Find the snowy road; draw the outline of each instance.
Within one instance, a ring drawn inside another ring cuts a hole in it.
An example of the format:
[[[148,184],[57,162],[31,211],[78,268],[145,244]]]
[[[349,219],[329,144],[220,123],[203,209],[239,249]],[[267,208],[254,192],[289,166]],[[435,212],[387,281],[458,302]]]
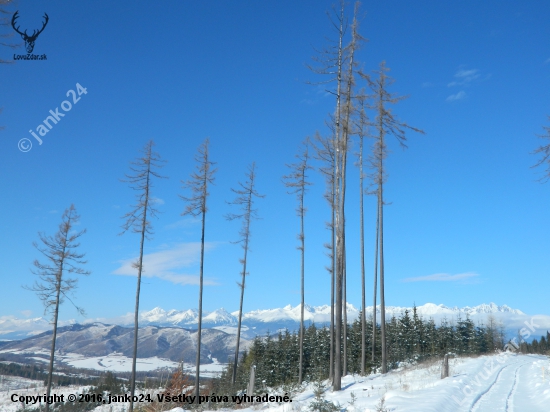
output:
[[[514,394],[517,392],[517,386],[520,370],[527,365],[531,364],[532,360],[521,358],[510,365],[506,365],[500,368],[493,382],[483,391],[477,395],[470,410],[472,412],[476,412],[485,410],[489,410],[497,412],[513,412],[516,401]],[[519,411],[524,410],[532,410],[531,408],[527,409],[522,409],[526,407],[524,399],[518,399],[517,402],[522,404],[522,408],[517,407],[515,409]]]

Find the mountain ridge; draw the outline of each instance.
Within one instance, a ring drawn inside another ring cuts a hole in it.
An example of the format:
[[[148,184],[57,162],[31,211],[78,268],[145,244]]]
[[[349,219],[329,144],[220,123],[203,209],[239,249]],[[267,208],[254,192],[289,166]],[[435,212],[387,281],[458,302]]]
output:
[[[521,327],[523,323],[531,317],[518,309],[514,309],[507,305],[497,305],[493,302],[470,307],[450,307],[443,304],[428,303],[416,307],[418,314],[426,319],[433,318],[437,322],[445,318],[450,321],[468,317],[477,322],[485,323],[489,314],[510,329]],[[300,305],[293,306],[289,304],[280,308],[255,310],[242,313],[243,337],[252,338],[257,335],[284,329],[295,330],[300,320]],[[150,310],[142,311],[139,320],[140,326],[175,327],[190,329],[196,329],[198,322],[198,311],[194,309],[179,310],[175,309],[166,310],[160,307],[156,307]],[[19,319],[13,316],[1,316],[0,321],[0,339],[7,340],[24,339],[52,329],[50,322],[43,318]],[[236,331],[238,311],[230,312],[223,308],[210,312],[204,312],[202,321],[203,329],[218,329],[231,334]],[[304,309],[306,323],[326,324],[330,322],[330,305],[312,306],[305,304]],[[86,324],[98,322],[126,327],[133,326],[133,313],[128,313],[122,317],[87,319],[79,323]],[[389,319],[393,316],[398,316],[406,311],[412,312],[413,307],[386,306],[386,318]],[[347,307],[348,322],[352,322],[359,316],[360,310],[348,302]],[[550,316],[538,315],[544,321],[542,327],[550,328]],[[60,327],[76,324],[75,319],[59,322]],[[373,310],[372,306],[367,306],[366,311],[368,317],[372,317]],[[379,321],[380,306],[376,306],[376,314]]]

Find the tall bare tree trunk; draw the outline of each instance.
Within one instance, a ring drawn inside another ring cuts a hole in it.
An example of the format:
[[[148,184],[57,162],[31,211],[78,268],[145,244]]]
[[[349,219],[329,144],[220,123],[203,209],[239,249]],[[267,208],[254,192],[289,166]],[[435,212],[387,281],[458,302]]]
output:
[[[241,283],[240,287],[241,289],[239,309],[237,336],[236,346],[234,360],[233,365],[232,384],[235,384],[236,380],[237,369],[238,363],[238,358],[240,343],[240,337],[242,322],[242,314],[244,295],[245,284],[246,270],[247,254],[248,248],[248,235],[245,241],[245,248],[243,262],[243,267]]]
[[[377,202],[377,212],[376,229],[376,233],[374,261],[374,275],[373,302],[373,319],[372,342],[372,354],[371,358],[373,365],[374,370],[375,368],[374,364],[376,357],[376,330],[377,322],[376,324],[377,312],[376,304],[377,302],[377,293],[378,265],[378,261],[379,229],[379,213],[380,207]],[[379,198],[379,196],[376,197]]]
[[[329,369],[329,379],[333,380],[334,374],[334,359],[335,347],[334,343],[335,339],[335,305],[335,282],[336,262],[335,258],[336,254],[335,245],[335,230],[334,187],[335,180],[333,177],[332,194],[332,206],[331,243],[332,252],[331,271],[331,289],[330,303],[331,307],[330,318],[330,353],[329,360],[330,364]]]
[[[362,300],[361,307],[362,305],[361,318],[361,375],[365,376],[366,352],[366,320],[365,307],[366,303],[365,292],[365,277],[364,254],[364,220],[363,199],[364,195],[363,178],[363,136],[361,133],[360,138],[359,160],[360,188],[360,257],[361,279],[361,294]]]
[[[304,332],[305,331],[304,324],[304,316],[305,294],[304,268],[305,266],[304,258],[305,250],[304,222],[304,218],[302,214],[301,219],[301,273],[301,308],[300,331],[300,339],[299,346],[300,344],[299,363],[299,376],[298,383],[301,384],[303,380],[303,354]],[[303,211],[303,196],[301,202],[301,207]]]
[[[385,302],[384,279],[384,265],[383,242],[383,193],[382,182],[380,185],[380,198],[379,202],[380,212],[379,211],[380,218],[379,223],[380,241],[379,245],[380,257],[380,293],[381,315],[381,350],[382,372],[384,375],[387,371],[387,356],[386,337]]]
[[[253,207],[253,197],[265,197],[261,195],[254,189],[255,177],[255,163],[253,162],[249,169],[247,176],[248,180],[245,184],[239,183],[241,189],[232,189],[232,191],[238,195],[236,199],[229,204],[241,205],[242,214],[229,214],[225,217],[229,220],[242,219],[243,223],[240,233],[241,238],[238,242],[243,244],[244,256],[241,261],[243,265],[240,287],[241,291],[239,309],[237,337],[232,377],[232,384],[235,384],[236,380],[240,342],[240,338],[242,323],[242,312],[243,306],[247,263],[247,256],[249,248],[250,228],[250,223],[252,219],[257,217],[257,212]]]
[[[305,243],[304,220],[306,210],[304,206],[304,200],[307,186],[312,184],[306,180],[306,171],[313,168],[308,164],[309,156],[308,145],[309,147],[309,137],[302,143],[304,150],[295,156],[299,159],[299,163],[287,164],[291,171],[289,175],[283,176],[283,182],[287,188],[292,188],[288,193],[297,195],[298,203],[297,214],[300,218],[300,232],[298,236],[301,245],[297,248],[301,251],[301,309],[300,325],[299,346],[299,370],[298,383],[301,384],[303,380],[303,348],[305,328],[304,323],[305,297]]]
[[[343,376],[346,376],[348,373],[348,348],[347,325],[348,327],[347,318],[347,287],[346,282],[347,282],[346,259],[345,236],[345,229],[344,234],[343,241],[344,245],[343,256],[343,280],[342,284],[343,292],[343,351]]]
[[[341,176],[341,199],[340,203],[341,213],[342,252],[343,314],[343,340],[344,338],[343,351],[344,360],[343,363],[343,374],[347,376],[348,370],[347,364],[348,358],[347,331],[347,289],[346,254],[345,231],[345,206],[347,173],[347,165],[348,145],[350,137],[352,133],[351,126],[351,117],[354,110],[352,103],[353,96],[354,76],[354,69],[355,65],[354,60],[355,52],[358,45],[358,41],[362,39],[357,32],[358,26],[357,16],[359,4],[358,1],[355,5],[352,27],[352,36],[351,41],[348,47],[348,70],[346,78],[346,88],[345,93],[346,103],[343,114],[342,134],[342,138],[341,142],[342,146],[341,157],[342,161]]]
[[[136,368],[138,344],[139,318],[139,307],[141,280],[143,269],[143,262],[144,246],[146,235],[152,235],[152,230],[151,223],[147,220],[148,216],[153,217],[159,212],[154,208],[151,196],[151,176],[162,178],[153,168],[158,168],[162,167],[162,162],[159,155],[153,151],[154,142],[152,140],[147,143],[142,151],[144,156],[131,163],[130,170],[134,173],[126,176],[126,180],[122,181],[129,183],[131,188],[137,191],[136,197],[137,202],[133,209],[122,217],[127,219],[123,226],[123,233],[129,230],[140,234],[140,250],[138,259],[133,266],[138,269],[137,279],[134,318],[133,352],[132,361],[132,370],[130,384],[130,395],[132,399],[130,403],[129,411],[132,412],[134,408],[133,396],[135,396],[136,382]]]
[[[51,393],[53,372],[55,351],[57,330],[59,309],[60,295],[61,287],[61,273],[60,275],[57,282],[55,308],[54,312],[53,327],[52,339],[48,372],[47,388],[47,392],[46,394],[48,400]],[[46,401],[45,411],[48,412],[50,406]],[[61,272],[62,274],[63,267],[63,263],[61,263]],[[65,253],[65,250],[62,252]]]
[[[340,113],[341,105],[341,93],[343,49],[343,44],[344,4],[342,0],[340,10],[339,42],[338,49],[337,72],[336,112],[335,119],[336,124],[335,131],[335,172],[336,188],[335,192],[336,206],[335,204],[336,214],[335,220],[336,226],[336,269],[335,280],[336,284],[335,321],[335,345],[333,390],[337,391],[341,390],[342,358],[341,348],[342,342],[342,304],[343,250],[342,212],[343,206],[341,200],[341,168],[342,152]]]
[[[150,165],[148,165],[147,171],[146,192],[141,234],[139,259],[138,266],[138,271],[136,291],[134,322],[134,332],[132,360],[132,369],[130,387],[131,399],[129,411],[133,412],[133,400],[135,393],[136,367],[137,357],[139,321],[139,305],[140,293],[141,279],[143,264],[143,255],[146,226],[147,220],[146,220],[149,197],[149,185],[150,181],[149,179]]]
[[[197,400],[199,399],[200,391],[200,364],[201,346],[202,324],[202,307],[203,285],[204,254],[205,230],[205,211],[203,211],[202,218],[201,241],[200,273],[199,288],[198,315],[197,345],[196,361],[195,382],[195,395]]]
[[[198,311],[197,348],[196,354],[195,387],[195,399],[198,404],[200,392],[200,367],[202,332],[202,307],[204,268],[205,225],[207,208],[207,199],[209,195],[208,188],[208,184],[214,183],[214,175],[217,170],[212,168],[215,163],[209,160],[209,139],[207,138],[201,145],[195,158],[196,164],[196,172],[191,174],[191,179],[186,181],[182,181],[184,189],[191,189],[191,197],[181,196],[179,197],[187,203],[182,216],[190,215],[196,217],[201,215],[201,244],[200,265],[199,288]]]

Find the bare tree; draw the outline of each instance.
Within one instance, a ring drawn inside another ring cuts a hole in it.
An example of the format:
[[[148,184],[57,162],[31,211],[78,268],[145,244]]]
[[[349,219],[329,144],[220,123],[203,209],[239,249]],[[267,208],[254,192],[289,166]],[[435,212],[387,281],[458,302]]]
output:
[[[343,358],[343,375],[347,375],[347,314],[347,281],[345,235],[345,203],[347,172],[347,156],[349,149],[350,137],[353,133],[351,119],[355,112],[353,101],[355,98],[353,91],[355,84],[354,74],[357,66],[355,59],[355,53],[358,49],[361,42],[365,40],[358,32],[358,15],[360,2],[355,2],[354,14],[351,29],[351,40],[349,44],[346,48],[347,69],[344,80],[345,82],[345,89],[343,93],[344,103],[342,113],[342,127],[341,150],[339,150],[341,157],[341,199],[339,203],[341,210],[342,250],[342,276],[343,298]]]
[[[77,279],[66,277],[71,274],[87,275],[91,273],[79,267],[87,262],[83,260],[85,255],[76,251],[80,245],[77,241],[87,230],[75,232],[73,227],[78,224],[80,217],[72,204],[64,213],[57,233],[52,237],[39,232],[40,245],[34,241],[33,246],[45,256],[46,262],[34,261],[35,268],[32,272],[39,277],[40,282],[36,281],[32,286],[24,286],[25,289],[36,292],[45,307],[45,312],[53,315],[53,328],[46,396],[50,396],[51,390],[59,310],[59,306],[65,298],[70,301],[80,314],[84,314],[83,309],[76,306],[70,296],[77,286]],[[46,412],[48,412],[50,405],[46,403]]]
[[[374,93],[376,117],[374,124],[376,128],[377,138],[373,155],[374,165],[376,172],[376,178],[378,201],[378,228],[379,236],[380,294],[381,316],[381,341],[382,363],[382,373],[387,373],[387,359],[385,317],[384,272],[383,235],[383,207],[384,203],[383,192],[383,184],[385,180],[384,160],[387,156],[387,148],[385,140],[385,135],[392,135],[395,137],[402,148],[406,148],[405,140],[406,142],[405,130],[408,129],[424,134],[422,130],[412,127],[405,123],[401,122],[396,118],[388,107],[389,104],[395,104],[407,97],[388,93],[387,88],[395,81],[385,73],[389,71],[383,60],[377,73],[378,77],[373,82],[368,75],[361,74],[368,81]]]
[[[152,178],[164,178],[154,170],[164,166],[159,154],[153,151],[154,142],[152,140],[147,143],[142,151],[143,155],[132,162],[130,167],[131,173],[126,175],[126,178],[121,181],[128,183],[131,188],[136,191],[136,202],[131,211],[124,215],[125,222],[122,226],[123,230],[122,234],[130,230],[135,233],[140,234],[140,250],[138,260],[133,263],[133,267],[137,269],[138,273],[137,277],[136,298],[134,317],[134,341],[131,378],[130,385],[131,396],[133,400],[135,393],[136,365],[138,338],[138,324],[141,277],[143,270],[143,254],[145,239],[150,239],[153,233],[152,225],[149,219],[157,216],[158,212],[154,205],[156,203],[151,193],[152,185]],[[134,404],[132,399],[129,411],[132,412]]]
[[[205,235],[205,221],[207,209],[207,199],[209,195],[208,186],[214,182],[214,175],[216,171],[213,167],[215,163],[209,160],[209,139],[207,138],[199,148],[194,160],[197,162],[196,171],[191,175],[191,179],[183,182],[183,188],[191,191],[191,197],[180,196],[187,204],[182,215],[201,216],[201,246],[200,269],[198,313],[197,348],[196,361],[195,390],[195,395],[198,403],[199,393],[201,340],[202,322],[202,306],[203,284],[204,253]]]
[[[343,253],[341,195],[341,151],[342,129],[341,125],[342,91],[342,83],[345,57],[343,44],[345,31],[344,1],[341,0],[339,10],[334,10],[335,22],[329,14],[332,25],[336,29],[338,40],[329,48],[320,52],[320,57],[313,60],[321,66],[317,68],[309,67],[314,73],[330,76],[328,80],[322,83],[336,83],[335,91],[328,91],[336,97],[336,107],[330,128],[333,134],[331,141],[334,145],[334,169],[333,173],[334,179],[333,203],[334,217],[334,270],[334,287],[335,297],[333,307],[334,316],[333,320],[334,326],[334,347],[333,390],[341,390],[342,355],[341,351],[342,337],[342,299]]]
[[[331,211],[331,221],[325,224],[331,232],[331,242],[323,245],[328,250],[327,254],[331,262],[330,266],[325,267],[330,274],[331,284],[330,306],[331,308],[329,332],[330,334],[329,375],[329,379],[333,379],[334,365],[334,355],[335,351],[334,344],[334,332],[335,328],[334,321],[335,275],[335,203],[335,146],[332,139],[323,137],[317,132],[314,138],[315,142],[316,159],[321,161],[323,165],[318,169],[325,177],[327,188],[324,196],[329,204]]]
[[[255,161],[248,167],[247,180],[244,184],[239,182],[240,189],[231,189],[237,196],[230,204],[239,206],[241,213],[235,214],[230,214],[226,215],[226,219],[231,220],[237,219],[242,220],[242,226],[239,233],[240,239],[235,243],[241,243],[244,251],[244,258],[239,260],[243,266],[241,274],[241,283],[238,284],[241,290],[236,347],[233,369],[232,382],[234,384],[236,380],[237,365],[239,352],[243,305],[245,285],[245,279],[247,275],[247,257],[249,249],[249,242],[251,234],[250,229],[250,224],[252,219],[258,219],[257,209],[254,208],[254,198],[262,198],[266,196],[258,193],[255,188],[256,171]]]
[[[341,0],[339,9],[334,11],[335,19],[331,21],[338,34],[338,39],[332,47],[320,53],[321,57],[313,60],[320,64],[320,68],[309,68],[316,73],[331,76],[325,83],[336,82],[335,91],[328,91],[336,97],[336,107],[332,127],[335,158],[334,165],[334,205],[335,215],[334,219],[335,233],[335,303],[334,308],[335,340],[333,390],[340,390],[342,371],[347,374],[347,348],[346,339],[347,325],[345,325],[342,337],[342,314],[346,318],[345,289],[345,215],[344,217],[348,141],[350,134],[349,124],[352,111],[352,96],[354,64],[354,53],[360,39],[357,33],[357,21],[354,17],[352,39],[349,46],[344,47],[343,43],[347,23],[344,15],[345,3]],[[344,356],[343,363],[341,348],[343,342],[344,348]]]
[[[532,167],[537,167],[545,164],[546,169],[542,178],[540,179],[543,183],[548,181],[550,178],[550,143],[546,144],[547,145],[542,145],[532,153],[537,155],[541,153],[541,159]],[[543,126],[545,132],[543,135],[539,135],[540,138],[550,140],[550,126]],[[550,116],[548,116],[548,117],[550,121]]]
[[[360,219],[360,259],[362,308],[361,315],[361,375],[365,375],[366,355],[366,318],[365,275],[364,244],[364,196],[365,192],[364,185],[364,173],[363,169],[364,163],[363,157],[364,151],[364,138],[369,135],[368,130],[370,122],[366,112],[366,100],[367,96],[362,92],[357,97],[359,109],[357,118],[355,122],[356,132],[359,139],[359,146],[358,159],[360,195],[359,199]]]
[[[307,138],[303,143],[303,150],[297,155],[298,163],[287,165],[292,172],[288,175],[283,176],[283,181],[286,187],[290,189],[288,193],[297,195],[298,205],[296,212],[300,219],[300,233],[297,235],[301,245],[296,248],[301,251],[301,315],[300,324],[299,347],[299,372],[298,383],[301,384],[303,379],[303,345],[305,328],[304,323],[305,289],[304,285],[305,255],[305,245],[304,218],[306,210],[304,206],[304,199],[307,188],[311,184],[307,179],[307,171],[313,169],[308,163],[310,158],[308,150],[309,142]]]

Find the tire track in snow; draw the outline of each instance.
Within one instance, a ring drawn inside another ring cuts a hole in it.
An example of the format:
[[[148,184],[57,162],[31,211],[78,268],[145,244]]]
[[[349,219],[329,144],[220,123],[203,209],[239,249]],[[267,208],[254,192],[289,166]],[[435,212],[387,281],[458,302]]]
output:
[[[471,406],[470,407],[470,412],[473,412],[475,407],[484,396],[489,393],[491,389],[493,389],[499,378],[503,370],[504,370],[511,365],[506,365],[501,368],[498,373],[493,382],[483,391],[478,394],[475,398]]]
[[[513,385],[507,397],[506,402],[506,407],[505,411],[508,412],[513,412],[513,405],[510,409],[511,404],[511,400],[517,388],[518,382],[518,378],[519,370],[526,364],[523,364],[518,367],[515,372],[514,380]]]
[[[513,381],[511,383],[511,387],[504,398],[503,395],[504,404],[502,409],[497,409],[506,412],[513,412],[514,408],[513,407],[512,401],[518,386],[519,380],[519,370],[530,362],[522,362],[518,359],[517,361],[509,365],[505,365],[499,370],[497,375],[491,384],[483,391],[477,394],[470,407],[469,411],[472,412],[475,410],[481,410],[481,401],[487,397],[491,396],[493,390],[498,387],[501,379],[501,373],[510,366],[515,366],[514,377]],[[506,385],[506,381],[499,389],[502,391],[502,386]],[[497,410],[494,406],[492,410]]]

